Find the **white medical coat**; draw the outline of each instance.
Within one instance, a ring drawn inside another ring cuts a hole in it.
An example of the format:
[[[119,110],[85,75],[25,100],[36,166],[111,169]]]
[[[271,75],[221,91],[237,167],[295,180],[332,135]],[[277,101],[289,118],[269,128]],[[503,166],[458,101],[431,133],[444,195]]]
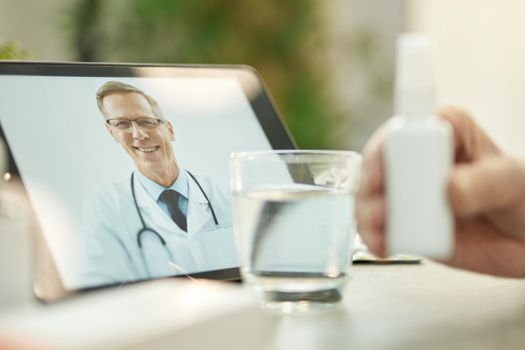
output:
[[[218,226],[214,222],[213,217],[207,200],[195,181],[189,176],[189,191],[187,221],[187,232],[182,231],[147,192],[135,177],[134,183],[137,202],[147,227],[156,231],[167,242],[164,248],[159,238],[149,231],[141,235],[142,253],[138,245],[137,234],[143,227],[136,209],[131,192],[131,176],[119,181],[103,186],[90,197],[86,204],[82,228],[83,254],[82,279],[85,283],[84,287],[103,284],[109,284],[196,272],[214,270],[238,266],[233,234],[230,204],[228,199],[208,178],[195,176],[210,200],[218,220]]]

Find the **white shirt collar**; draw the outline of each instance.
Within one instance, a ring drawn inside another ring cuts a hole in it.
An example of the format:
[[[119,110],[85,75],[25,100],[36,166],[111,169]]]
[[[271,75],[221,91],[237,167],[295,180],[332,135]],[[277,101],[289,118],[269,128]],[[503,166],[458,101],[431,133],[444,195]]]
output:
[[[167,188],[158,184],[145,176],[139,171],[135,170],[134,172],[137,178],[148,194],[157,202],[162,192],[167,189],[171,189],[176,191],[182,195],[187,199],[189,198],[189,185],[186,170],[180,169],[179,175],[176,180],[171,186]]]

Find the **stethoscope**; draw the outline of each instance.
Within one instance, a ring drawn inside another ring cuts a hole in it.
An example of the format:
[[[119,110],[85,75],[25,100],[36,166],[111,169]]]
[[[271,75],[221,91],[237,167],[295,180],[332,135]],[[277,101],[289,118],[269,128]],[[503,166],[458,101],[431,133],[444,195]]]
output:
[[[134,182],[134,173],[132,172],[130,181],[132,197],[133,197],[134,204],[143,227],[137,232],[137,243],[140,249],[141,255],[147,273],[151,278],[151,274],[150,272],[144,254],[142,247],[142,237],[146,232],[150,232],[158,238],[167,254],[170,260],[170,264],[177,269],[181,269],[174,264],[174,260],[172,255],[170,251],[166,246],[166,242],[162,236],[155,230],[147,226],[141,212],[136,198]],[[217,226],[219,225],[217,217],[212,204],[203,188],[199,182],[192,173],[186,170],[188,174],[197,185],[207,202],[211,212],[215,225]]]

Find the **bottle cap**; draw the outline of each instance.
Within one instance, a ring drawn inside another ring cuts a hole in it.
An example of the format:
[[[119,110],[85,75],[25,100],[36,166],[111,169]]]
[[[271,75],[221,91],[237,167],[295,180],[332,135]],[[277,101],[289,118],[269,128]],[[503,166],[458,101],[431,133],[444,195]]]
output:
[[[430,38],[422,34],[409,33],[401,35],[398,39],[397,44],[396,74],[395,89],[395,104],[396,114],[405,117],[416,117],[425,118],[431,116],[434,112],[434,88],[433,65],[433,51],[432,42]]]

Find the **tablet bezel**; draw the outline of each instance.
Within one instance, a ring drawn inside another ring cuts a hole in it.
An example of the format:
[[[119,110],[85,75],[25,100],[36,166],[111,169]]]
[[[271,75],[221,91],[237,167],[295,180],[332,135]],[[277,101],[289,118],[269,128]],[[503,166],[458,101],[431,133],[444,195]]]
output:
[[[4,61],[0,63],[0,75],[87,77],[177,77],[235,78],[239,83],[249,102],[260,125],[273,149],[292,149],[297,148],[289,132],[280,117],[260,76],[252,67],[244,65],[186,65],[164,64],[100,63],[68,63],[46,62]],[[72,295],[89,291],[119,286],[123,284],[95,286],[83,289],[66,290],[63,286],[38,223],[36,225],[37,237],[35,245],[35,259],[38,266],[34,275],[34,293],[41,300],[47,302],[59,300]],[[239,268],[231,268],[188,274],[193,278],[200,278],[231,281],[240,281]],[[18,169],[3,131],[0,119],[0,136],[6,144],[8,155],[8,171],[14,179],[20,179]],[[28,198],[21,180],[23,195]],[[144,281],[125,282],[128,283],[138,283]]]

